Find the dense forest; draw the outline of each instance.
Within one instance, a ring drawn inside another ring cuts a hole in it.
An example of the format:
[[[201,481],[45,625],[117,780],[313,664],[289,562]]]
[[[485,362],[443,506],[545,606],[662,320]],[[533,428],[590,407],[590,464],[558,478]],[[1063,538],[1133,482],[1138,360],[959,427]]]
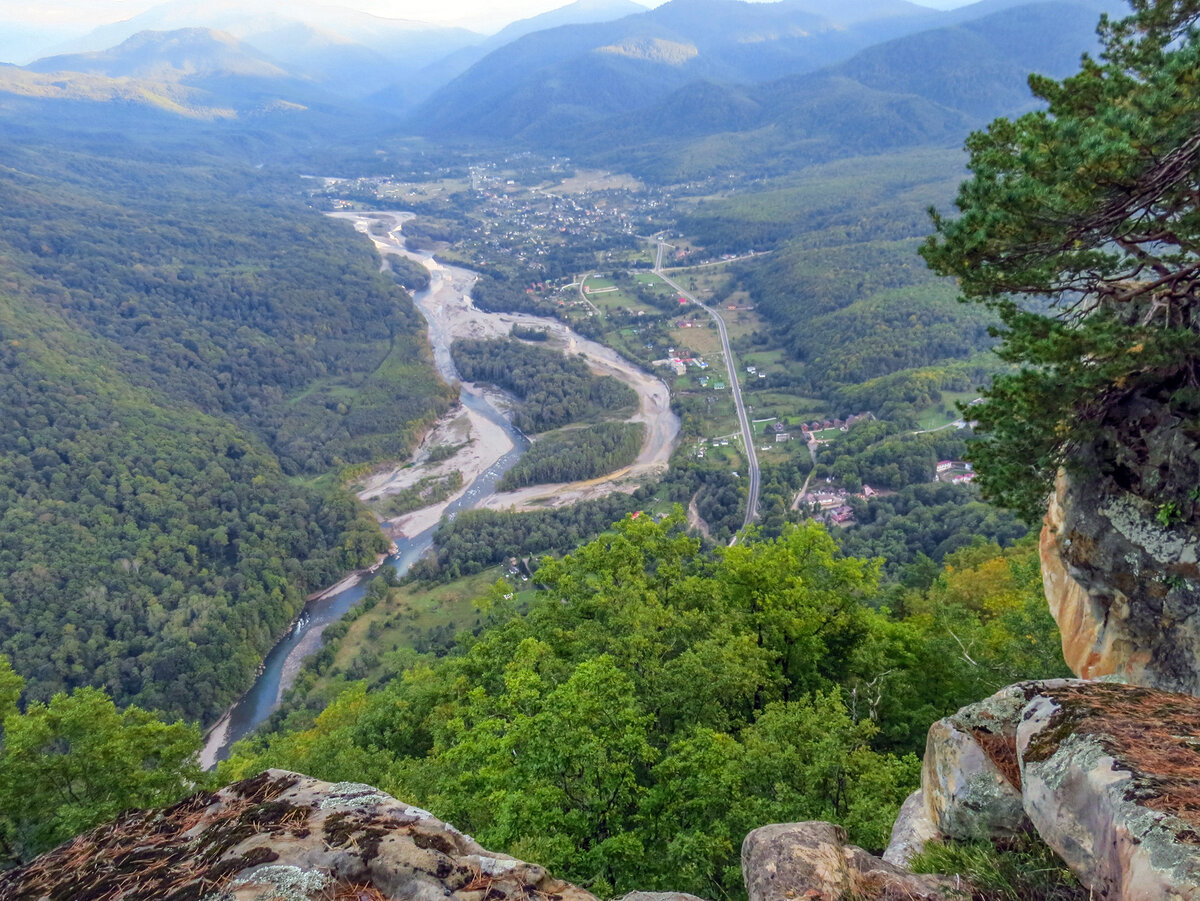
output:
[[[856,424],[835,443],[824,445],[817,453],[816,476],[833,476],[857,492],[864,483],[875,488],[898,490],[910,485],[930,482],[935,475],[937,463],[942,460],[960,460],[967,451],[967,443],[960,431],[954,428],[914,435],[894,423],[883,421],[868,421]]]
[[[538,569],[537,582],[544,587],[523,614],[513,609],[513,595],[498,587],[479,606],[491,625],[475,635],[464,633],[449,656],[422,658],[372,692],[352,682],[309,727],[243,742],[219,772],[224,781],[270,766],[286,766],[330,780],[364,780],[437,812],[485,844],[536,861],[604,896],[634,889],[688,891],[707,897],[744,897],[737,851],[747,830],[766,822],[828,818],[846,824],[852,841],[877,850],[886,843],[895,810],[916,783],[928,722],[1015,679],[1064,674],[1055,629],[1042,597],[1035,550],[1027,545],[1004,553],[992,545],[960,551],[924,588],[881,590],[873,564],[841,555],[820,526],[791,527],[780,536],[706,554],[682,529],[682,516],[657,523],[643,516],[623,519],[614,532]]]
[[[854,513],[854,525],[839,532],[837,538],[844,552],[854,556],[881,559],[884,574],[896,576],[916,565],[936,574],[945,556],[982,540],[1006,546],[1027,534],[1028,528],[1011,512],[983,502],[975,489],[942,482],[910,485],[896,493],[865,500],[854,497],[847,500]]]
[[[649,496],[648,489],[640,489],[631,495],[616,493],[603,498],[552,509],[517,513],[488,510],[465,510],[452,520],[445,520],[439,525],[434,537],[435,553],[420,560],[410,569],[410,578],[421,580],[447,580],[474,573],[512,558],[524,559],[545,554],[563,554],[607,530],[615,520],[639,509]]]
[[[478,277],[471,291],[471,299],[477,307],[486,312],[521,312],[545,316],[554,316],[557,310],[555,305],[537,295],[529,293],[526,289],[527,283],[522,284],[516,278],[506,277],[501,273],[491,274],[484,273]]]
[[[848,413],[887,408],[887,415],[910,412],[926,394],[958,384],[979,385],[978,364],[964,375],[960,360],[994,344],[988,329],[998,321],[993,314],[957,304],[954,284],[930,274],[915,253],[928,228],[927,206],[949,202],[961,171],[962,157],[956,151],[924,150],[812,166],[787,176],[771,179],[745,192],[703,202],[681,217],[678,225],[711,253],[772,249],[771,254],[741,264],[738,282],[750,295],[791,359],[797,361],[792,381],[796,389],[829,399]],[[878,381],[914,369],[924,370],[924,393],[909,385],[905,402],[895,382]],[[930,378],[947,367],[956,370],[956,379]]]
[[[540,436],[503,477],[496,487],[505,491],[536,484],[574,481],[597,477],[629,465],[636,459],[643,439],[644,427],[635,423],[602,422],[588,428],[562,430]]]
[[[406,454],[420,428],[445,409],[451,395],[427,362],[422,320],[405,293],[379,273],[372,249],[345,223],[327,221],[291,200],[274,200],[274,194],[291,194],[283,184],[237,171],[198,171],[91,160],[86,184],[63,184],[61,151],[38,158],[26,151],[7,150],[0,185],[9,202],[0,207],[0,243],[6,255],[0,268],[21,295],[33,297],[77,328],[104,338],[123,353],[123,372],[136,384],[150,386],[206,413],[231,417],[266,440],[288,473],[321,471],[344,464]]]
[[[611,415],[635,406],[638,398],[633,390],[610,376],[595,376],[582,359],[565,355],[558,350],[532,346],[510,338],[486,340],[457,339],[451,347],[456,368],[466,381],[490,383],[511,392],[523,403],[513,417],[514,424],[525,432],[538,433],[600,415]]]
[[[230,167],[144,159],[136,164],[52,148],[2,147],[0,237],[0,417],[0,647],[27,682],[25,698],[42,700],[63,689],[102,684],[116,701],[209,721],[248,685],[258,663],[313,591],[386,549],[375,521],[342,490],[298,481],[288,475],[407,452],[416,434],[446,407],[451,393],[429,366],[419,320],[405,294],[382,276],[367,244],[349,229],[275,195],[282,186],[270,177]]]

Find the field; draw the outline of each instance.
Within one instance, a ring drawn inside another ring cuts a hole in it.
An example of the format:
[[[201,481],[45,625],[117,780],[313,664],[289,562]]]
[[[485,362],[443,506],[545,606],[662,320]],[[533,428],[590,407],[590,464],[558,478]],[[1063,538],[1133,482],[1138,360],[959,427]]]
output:
[[[967,403],[979,396],[979,392],[975,390],[967,391],[943,391],[941,402],[933,406],[923,409],[918,415],[918,423],[920,428],[925,430],[939,428],[962,418],[957,409],[957,403]]]
[[[320,690],[335,671],[355,678],[373,679],[382,672],[386,664],[385,655],[426,650],[433,644],[445,644],[460,630],[474,628],[480,621],[480,614],[471,601],[483,596],[506,573],[502,567],[494,567],[480,573],[447,583],[430,587],[408,585],[392,589],[387,598],[369,610],[365,610],[351,622],[347,634],[339,641],[332,668],[318,681],[316,688]],[[520,594],[526,599],[532,592],[526,587]]]

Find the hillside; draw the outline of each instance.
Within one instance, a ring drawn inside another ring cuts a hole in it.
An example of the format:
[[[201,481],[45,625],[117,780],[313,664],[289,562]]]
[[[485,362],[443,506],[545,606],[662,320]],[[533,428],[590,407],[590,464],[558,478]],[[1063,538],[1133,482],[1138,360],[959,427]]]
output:
[[[421,22],[378,16],[320,3],[292,2],[285,6],[261,0],[167,0],[123,20],[98,27],[59,46],[55,55],[103,52],[144,31],[162,32],[193,28],[210,29],[228,33],[296,76],[308,79],[333,94],[352,98],[364,96],[379,88],[382,72],[389,78],[406,77],[451,53],[480,42],[481,36],[462,28],[440,27]]]
[[[512,22],[485,39],[447,54],[400,80],[391,83],[371,95],[370,102],[384,109],[402,111],[421,101],[494,51],[528,34],[562,26],[606,22],[645,12],[646,7],[631,0],[576,0],[571,3],[538,15]]]
[[[817,68],[845,58],[876,41],[916,29],[929,20],[919,7],[904,3],[848,6],[845,15],[792,2],[763,4],[724,0],[673,0],[653,10],[606,23],[558,27],[528,35],[499,48],[436,93],[411,118],[412,127],[424,135],[543,139],[582,124],[642,108],[692,81],[753,82]]]
[[[9,201],[0,213],[0,318],[6,364],[0,372],[0,409],[5,420],[0,494],[2,647],[29,682],[30,699],[84,684],[104,684],[122,704],[133,701],[177,715],[210,719],[247,686],[258,662],[313,590],[326,586],[342,571],[371,562],[384,545],[376,525],[342,491],[288,478],[291,473],[319,474],[351,462],[405,455],[423,426],[444,410],[450,395],[431,370],[417,316],[405,294],[378,275],[376,261],[351,232],[288,201],[275,200],[282,186],[268,176],[167,156],[128,162],[51,148],[3,146],[0,182]]]
[[[955,146],[967,132],[996,116],[1024,112],[1033,105],[1026,78],[1032,70],[1060,77],[1075,68],[1082,52],[1095,47],[1096,7],[1085,3],[1051,2],[1017,6],[954,25],[924,31],[877,44],[832,67],[746,86],[694,81],[632,115],[613,116],[589,126],[582,132],[553,139],[576,156],[598,165],[627,168],[657,180],[681,180],[728,172],[778,176],[805,164],[924,145]]]
[[[930,588],[897,596],[906,613],[880,610],[882,595],[871,563],[837,555],[832,539],[817,525],[787,530],[780,538],[705,554],[697,539],[683,535],[680,513],[659,525],[646,516],[622,519],[609,534],[538,570],[539,590],[523,610],[497,588],[483,600],[483,623],[444,656],[392,653],[371,686],[339,675],[340,693],[316,721],[297,715],[291,729],[240,744],[218,774],[224,782],[258,772],[265,766],[291,766],[326,779],[362,779],[446,817],[487,845],[526,855],[607,898],[634,889],[690,892],[702,897],[744,897],[737,853],[747,829],[780,819],[837,818],[865,848],[885,845],[895,809],[917,781],[927,723],[1015,673],[1065,673],[1029,546],[1002,554],[993,545],[962,552]],[[404,606],[383,599],[369,615],[376,626],[409,618]],[[942,628],[947,622],[980,656],[965,661]]]

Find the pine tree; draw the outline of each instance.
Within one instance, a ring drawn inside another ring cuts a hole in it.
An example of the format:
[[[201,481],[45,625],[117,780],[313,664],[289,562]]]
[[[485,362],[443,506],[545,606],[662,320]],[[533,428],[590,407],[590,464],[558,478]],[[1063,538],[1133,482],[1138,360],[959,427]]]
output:
[[[1077,460],[1076,452],[1112,426],[1113,409],[1137,392],[1165,386],[1167,407],[1189,421],[1200,412],[1200,295],[1200,33],[1195,28],[1200,9],[1198,0],[1133,0],[1133,15],[1119,21],[1102,18],[1099,30],[1103,49],[1098,58],[1084,57],[1079,72],[1061,82],[1031,75],[1030,86],[1047,107],[1014,120],[1001,119],[967,139],[972,177],[961,186],[956,203],[961,215],[951,219],[932,211],[936,230],[920,251],[933,270],[957,277],[965,300],[981,302],[997,310],[1004,325],[1000,355],[1018,369],[995,380],[984,401],[968,411],[983,436],[973,450],[985,494],[1034,520],[1039,517],[1057,469]]]

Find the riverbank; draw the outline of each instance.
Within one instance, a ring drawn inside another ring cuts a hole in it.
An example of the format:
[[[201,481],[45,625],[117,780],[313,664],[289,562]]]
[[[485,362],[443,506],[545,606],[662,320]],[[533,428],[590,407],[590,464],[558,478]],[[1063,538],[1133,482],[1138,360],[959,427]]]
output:
[[[509,336],[514,324],[547,332],[549,345],[569,355],[581,356],[596,374],[613,376],[635,390],[638,397],[638,411],[626,421],[643,425],[645,438],[633,465],[593,479],[570,483],[543,484],[494,495],[482,503],[483,507],[520,512],[599,498],[617,491],[631,492],[646,481],[665,472],[680,431],[681,423],[670,407],[669,389],[663,382],[604,345],[582,337],[557,320],[520,313],[490,313],[477,309],[469,297],[476,276],[465,269],[444,265],[427,256],[406,249],[402,232],[403,224],[413,217],[410,213],[375,212],[330,214],[355,222],[356,229],[370,237],[380,254],[403,255],[426,266],[431,276],[430,287],[418,296],[417,303],[429,323],[431,342],[447,348],[455,338],[487,339]],[[435,523],[442,515],[417,511],[399,519],[397,534],[410,534],[418,527]],[[454,364],[448,358],[438,363],[452,372]]]
[[[437,424],[418,449],[413,461],[376,474],[369,478],[356,496],[365,503],[401,492],[417,484],[422,478],[440,478],[455,472],[462,474],[462,487],[443,501],[396,517],[383,519],[382,525],[390,538],[410,537],[425,531],[437,523],[450,505],[470,492],[476,480],[513,448],[514,444],[505,430],[482,414],[465,407],[454,411]],[[428,463],[432,448],[462,445],[453,456],[436,463]]]
[[[500,506],[515,510],[562,504],[618,491],[631,491],[651,474],[664,471],[679,431],[679,420],[670,410],[667,386],[599,343],[583,338],[558,321],[521,314],[494,314],[476,310],[469,297],[476,275],[406,250],[400,226],[413,216],[407,213],[333,214],[353,221],[357,230],[371,238],[381,255],[402,255],[421,263],[430,271],[430,286],[413,298],[428,322],[430,344],[439,373],[450,384],[458,381],[449,346],[455,338],[507,336],[515,323],[548,331],[551,343],[567,353],[581,355],[597,373],[611,374],[633,387],[639,399],[638,411],[629,419],[645,426],[645,440],[634,465],[585,483],[534,486],[500,496]],[[413,461],[370,475],[359,492],[377,497],[409,487],[423,477],[457,471],[463,474],[463,487],[454,497],[394,519],[388,528],[401,547],[390,563],[401,576],[432,544],[432,532],[443,516],[484,505],[493,506],[494,485],[528,442],[502,415],[506,399],[468,384],[462,390],[462,408],[427,435]],[[322,631],[363,597],[362,570],[310,597],[303,626],[283,636],[264,662],[262,674],[248,692],[208,732],[201,760],[212,766],[226,748],[268,717],[294,680],[304,659],[320,647]],[[427,459],[434,447],[463,445],[449,459],[431,465]]]

